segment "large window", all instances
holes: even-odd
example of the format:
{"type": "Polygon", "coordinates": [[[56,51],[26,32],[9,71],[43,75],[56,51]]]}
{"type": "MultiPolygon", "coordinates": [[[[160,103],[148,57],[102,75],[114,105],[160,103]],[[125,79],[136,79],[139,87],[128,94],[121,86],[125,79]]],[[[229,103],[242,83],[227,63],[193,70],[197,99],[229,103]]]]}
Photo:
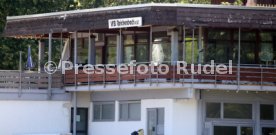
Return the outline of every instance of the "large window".
{"type": "MultiPolygon", "coordinates": [[[[240,58],[241,64],[275,64],[276,56],[276,42],[275,33],[271,32],[261,32],[257,30],[243,30],[242,28],[240,37],[241,49],[240,58]]],[[[205,36],[206,40],[205,53],[205,62],[209,62],[210,60],[214,60],[219,63],[228,63],[228,60],[233,60],[234,63],[237,63],[238,57],[239,32],[237,29],[206,29],[206,33],[205,36]]]]}
{"type": "Polygon", "coordinates": [[[115,103],[113,102],[94,102],[93,105],[93,120],[96,121],[114,121],[115,117],[115,103]]]}
{"type": "Polygon", "coordinates": [[[209,118],[215,118],[219,119],[221,118],[221,114],[223,114],[222,118],[225,119],[252,119],[252,104],[248,104],[234,103],[206,103],[206,117],[209,118]],[[224,108],[221,108],[222,107],[224,108]]]}
{"type": "Polygon", "coordinates": [[[119,117],[120,121],[136,121],[140,120],[141,116],[141,105],[140,101],[122,101],[121,103],[120,101],[119,117]]]}

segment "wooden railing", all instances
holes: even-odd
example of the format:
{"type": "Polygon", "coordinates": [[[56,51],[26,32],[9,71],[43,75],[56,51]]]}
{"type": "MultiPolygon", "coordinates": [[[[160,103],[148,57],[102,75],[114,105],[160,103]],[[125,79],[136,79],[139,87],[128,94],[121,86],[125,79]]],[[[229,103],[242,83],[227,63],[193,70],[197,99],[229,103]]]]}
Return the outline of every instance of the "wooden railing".
{"type": "MultiPolygon", "coordinates": [[[[119,74],[117,71],[112,74],[107,74],[105,67],[101,67],[104,69],[104,74],[96,74],[96,72],[90,74],[86,74],[83,70],[79,70],[78,74],[75,75],[75,71],[71,70],[65,72],[65,85],[75,85],[75,77],[76,79],[77,85],[87,85],[88,83],[95,84],[113,84],[134,83],[157,82],[161,80],[162,82],[185,83],[201,83],[222,84],[245,85],[271,86],[276,86],[276,67],[269,67],[257,66],[240,66],[240,68],[235,66],[232,67],[232,74],[229,73],[225,74],[219,74],[215,72],[212,74],[204,74],[206,73],[198,74],[192,74],[190,70],[188,70],[188,74],[182,72],[178,75],[177,72],[176,66],[169,66],[169,72],[166,74],[159,74],[161,73],[153,74],[150,70],[143,74],[139,74],[138,70],[136,65],[132,70],[130,67],[129,70],[129,74],[119,74]],[[132,71],[133,70],[133,74],[131,74],[132,71]]],[[[194,71],[198,71],[198,67],[196,66],[194,71]]],[[[156,66],[153,70],[157,72],[156,66]]],[[[213,70],[207,69],[209,73],[213,70]]],[[[146,70],[141,68],[140,71],[146,70]]],[[[190,69],[190,65],[186,68],[190,69]]]]}
{"type": "MultiPolygon", "coordinates": [[[[48,79],[49,75],[46,73],[40,73],[32,71],[22,72],[14,70],[0,70],[0,88],[6,88],[25,89],[47,89],[48,87],[48,79]]],[[[63,87],[63,77],[61,73],[56,73],[50,76],[52,76],[52,83],[51,87],[54,88],[59,88],[63,87]]]]}

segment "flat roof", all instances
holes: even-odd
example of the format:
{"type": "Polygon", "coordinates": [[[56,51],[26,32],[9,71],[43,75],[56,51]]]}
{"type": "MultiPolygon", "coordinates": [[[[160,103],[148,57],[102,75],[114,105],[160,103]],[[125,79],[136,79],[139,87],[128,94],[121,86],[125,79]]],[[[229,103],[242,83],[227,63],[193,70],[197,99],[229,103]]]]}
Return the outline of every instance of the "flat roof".
{"type": "Polygon", "coordinates": [[[109,11],[121,9],[141,8],[144,7],[155,7],[153,6],[160,7],[187,7],[206,8],[211,8],[216,9],[214,8],[221,9],[235,9],[254,10],[269,10],[276,11],[276,8],[274,7],[261,7],[257,6],[251,7],[243,6],[225,5],[220,5],[202,4],[190,4],[172,3],[149,3],[145,4],[141,4],[129,5],[120,6],[108,7],[104,7],[88,9],[75,10],[67,11],[56,12],[46,13],[36,14],[28,15],[12,16],[8,16],[7,19],[9,21],[26,19],[35,18],[40,18],[54,16],[58,16],[70,14],[74,14],[85,13],[103,11],[109,11]]]}

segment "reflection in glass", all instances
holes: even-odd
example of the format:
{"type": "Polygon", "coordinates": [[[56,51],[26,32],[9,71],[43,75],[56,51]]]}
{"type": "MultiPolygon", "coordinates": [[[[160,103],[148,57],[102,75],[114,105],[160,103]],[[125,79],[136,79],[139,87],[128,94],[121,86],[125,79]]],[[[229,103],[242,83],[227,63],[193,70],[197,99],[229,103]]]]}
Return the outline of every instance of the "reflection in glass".
{"type": "Polygon", "coordinates": [[[224,103],[224,118],[241,119],[252,119],[252,105],[250,104],[246,104],[230,103],[224,103]]]}
{"type": "Polygon", "coordinates": [[[220,118],[220,103],[206,103],[206,117],[209,118],[220,118]]]}
{"type": "Polygon", "coordinates": [[[274,120],[274,105],[267,105],[263,104],[261,105],[260,106],[260,116],[261,120],[274,120]]]}
{"type": "Polygon", "coordinates": [[[271,128],[266,127],[262,128],[262,135],[276,135],[276,128],[271,128]]]}
{"type": "Polygon", "coordinates": [[[237,127],[231,126],[214,126],[214,135],[237,135],[237,127]]]}
{"type": "Polygon", "coordinates": [[[253,128],[251,127],[241,127],[240,134],[241,135],[253,135],[253,128]]]}

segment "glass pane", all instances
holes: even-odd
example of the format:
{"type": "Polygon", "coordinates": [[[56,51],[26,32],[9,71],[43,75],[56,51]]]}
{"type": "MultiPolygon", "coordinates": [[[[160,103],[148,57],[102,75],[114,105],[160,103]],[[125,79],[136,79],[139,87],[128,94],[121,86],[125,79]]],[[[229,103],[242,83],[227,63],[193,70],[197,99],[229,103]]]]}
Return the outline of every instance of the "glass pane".
{"type": "Polygon", "coordinates": [[[214,126],[214,135],[237,135],[237,127],[231,126],[214,126]]]}
{"type": "Polygon", "coordinates": [[[129,109],[128,107],[129,111],[129,119],[132,120],[140,120],[141,111],[141,107],[140,103],[129,103],[129,109]]]}
{"type": "Polygon", "coordinates": [[[128,118],[128,105],[125,103],[121,104],[120,105],[120,120],[127,120],[128,118]]]}
{"type": "MultiPolygon", "coordinates": [[[[241,64],[256,64],[255,61],[255,49],[256,43],[254,42],[241,42],[241,64]]],[[[235,43],[235,49],[234,47],[235,53],[235,59],[238,59],[238,43],[235,43]]]]}
{"type": "Polygon", "coordinates": [[[117,41],[116,36],[111,36],[107,37],[107,44],[110,45],[116,45],[117,43],[117,41]]]}
{"type": "Polygon", "coordinates": [[[107,50],[107,64],[116,64],[116,47],[108,47],[107,50]]]}
{"type": "Polygon", "coordinates": [[[78,48],[77,54],[78,52],[77,56],[77,59],[78,63],[85,64],[88,62],[88,39],[86,38],[80,38],[82,39],[78,39],[77,42],[78,42],[77,45],[78,43],[77,50],[78,48]]]}
{"type": "Polygon", "coordinates": [[[229,103],[224,103],[224,118],[242,119],[252,119],[252,105],[250,104],[245,104],[229,103]]]}
{"type": "Polygon", "coordinates": [[[231,36],[230,31],[220,30],[209,30],[208,33],[208,38],[211,39],[226,40],[230,40],[230,34],[231,36]]]}
{"type": "Polygon", "coordinates": [[[206,117],[209,118],[220,118],[220,109],[221,111],[220,103],[206,103],[206,117]]]}
{"type": "Polygon", "coordinates": [[[148,62],[148,58],[149,60],[148,55],[148,46],[146,45],[137,45],[136,56],[136,61],[139,62],[148,62]]]}
{"type": "MultiPolygon", "coordinates": [[[[257,37],[256,39],[256,33],[254,32],[247,32],[241,31],[241,40],[244,41],[252,41],[256,42],[257,37]]],[[[234,31],[234,40],[238,40],[239,37],[237,36],[239,36],[239,32],[238,31],[234,31]]]]}
{"type": "Polygon", "coordinates": [[[134,46],[125,46],[124,49],[124,63],[130,63],[131,60],[134,60],[134,46]]]}
{"type": "Polygon", "coordinates": [[[241,131],[240,135],[253,135],[253,128],[251,127],[241,127],[241,130],[240,133],[241,131]]]}
{"type": "Polygon", "coordinates": [[[96,64],[102,64],[102,56],[103,58],[102,53],[102,47],[98,47],[100,48],[96,48],[96,64]]]}
{"type": "Polygon", "coordinates": [[[274,34],[270,33],[260,33],[261,39],[261,41],[272,41],[273,39],[272,35],[274,34]]]}
{"type": "Polygon", "coordinates": [[[273,61],[273,44],[271,43],[261,43],[261,51],[259,52],[259,56],[260,60],[264,62],[273,61]]]}
{"type": "Polygon", "coordinates": [[[156,38],[154,41],[152,49],[152,60],[156,62],[160,62],[161,63],[165,61],[170,61],[171,59],[171,48],[170,43],[169,43],[167,38],[165,37],[163,38],[156,38]]]}
{"type": "Polygon", "coordinates": [[[274,105],[266,105],[262,104],[261,106],[260,104],[260,116],[261,120],[274,120],[274,105]]]}
{"type": "Polygon", "coordinates": [[[269,128],[266,127],[262,128],[262,135],[276,135],[276,128],[269,128]]]}
{"type": "MultiPolygon", "coordinates": [[[[185,50],[186,48],[185,52],[186,50],[186,60],[185,60],[188,64],[192,63],[192,57],[193,51],[192,47],[193,43],[192,42],[192,38],[186,38],[186,45],[185,50]]],[[[197,63],[198,55],[198,42],[195,38],[194,40],[194,63],[197,63]]]]}
{"type": "Polygon", "coordinates": [[[103,104],[102,107],[102,120],[113,120],[114,119],[114,115],[115,109],[114,104],[103,104]]]}
{"type": "Polygon", "coordinates": [[[137,42],[138,44],[142,43],[143,44],[148,43],[149,35],[146,33],[142,34],[137,34],[137,42]]]}
{"type": "Polygon", "coordinates": [[[94,120],[100,120],[101,118],[100,119],[101,113],[101,105],[98,105],[94,104],[93,109],[93,116],[94,120]]]}
{"type": "Polygon", "coordinates": [[[124,38],[124,45],[131,45],[129,44],[133,45],[134,43],[134,39],[133,35],[125,35],[124,38]]]}

